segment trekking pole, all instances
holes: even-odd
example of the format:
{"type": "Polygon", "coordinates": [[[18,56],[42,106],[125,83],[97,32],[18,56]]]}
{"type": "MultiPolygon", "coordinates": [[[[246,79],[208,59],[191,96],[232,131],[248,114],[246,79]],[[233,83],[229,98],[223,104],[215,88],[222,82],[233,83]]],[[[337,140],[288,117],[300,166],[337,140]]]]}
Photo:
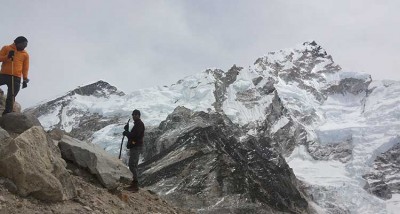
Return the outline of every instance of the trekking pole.
{"type": "MultiPolygon", "coordinates": [[[[121,157],[121,155],[123,143],[125,136],[123,136],[121,143],[119,155],[119,160],[121,157]]],[[[130,121],[130,118],[127,123],[128,125],[130,121]]]]}
{"type": "Polygon", "coordinates": [[[14,74],[13,76],[14,72],[14,56],[11,58],[12,62],[11,61],[12,66],[11,71],[12,69],[12,76],[11,74],[12,80],[12,92],[11,96],[12,95],[11,112],[13,112],[14,108],[15,99],[14,92],[14,74]]]}

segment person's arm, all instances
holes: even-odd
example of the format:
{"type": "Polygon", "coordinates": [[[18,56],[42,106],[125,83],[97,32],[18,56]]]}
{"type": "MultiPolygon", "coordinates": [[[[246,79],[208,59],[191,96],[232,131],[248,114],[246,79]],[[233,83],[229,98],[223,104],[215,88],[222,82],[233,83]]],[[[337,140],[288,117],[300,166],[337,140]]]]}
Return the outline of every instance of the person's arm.
{"type": "Polygon", "coordinates": [[[22,68],[23,79],[26,80],[28,79],[29,63],[29,54],[27,53],[23,63],[23,70],[22,68]]]}
{"type": "Polygon", "coordinates": [[[8,52],[6,45],[5,47],[4,45],[0,51],[0,62],[10,61],[8,59],[8,54],[9,50],[8,52]]]}
{"type": "Polygon", "coordinates": [[[135,125],[131,130],[130,132],[127,131],[123,132],[127,134],[125,135],[128,139],[128,142],[130,142],[134,139],[135,135],[134,136],[135,130],[135,125]]]}

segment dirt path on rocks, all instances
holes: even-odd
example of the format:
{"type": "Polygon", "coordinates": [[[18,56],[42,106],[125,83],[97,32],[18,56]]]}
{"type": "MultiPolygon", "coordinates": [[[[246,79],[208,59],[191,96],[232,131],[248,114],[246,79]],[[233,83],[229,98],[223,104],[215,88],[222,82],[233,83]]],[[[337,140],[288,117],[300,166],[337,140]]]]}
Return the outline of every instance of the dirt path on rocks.
{"type": "Polygon", "coordinates": [[[101,214],[105,213],[110,214],[129,214],[133,213],[138,214],[144,213],[181,214],[188,214],[192,212],[174,207],[154,193],[145,189],[140,189],[138,193],[134,193],[124,190],[125,186],[121,186],[113,191],[109,191],[98,184],[97,181],[89,176],[83,177],[75,175],[71,177],[73,178],[78,191],[78,196],[72,200],[56,203],[49,203],[38,200],[32,197],[23,198],[10,192],[12,188],[6,178],[0,178],[0,214],[78,214],[101,214]]]}

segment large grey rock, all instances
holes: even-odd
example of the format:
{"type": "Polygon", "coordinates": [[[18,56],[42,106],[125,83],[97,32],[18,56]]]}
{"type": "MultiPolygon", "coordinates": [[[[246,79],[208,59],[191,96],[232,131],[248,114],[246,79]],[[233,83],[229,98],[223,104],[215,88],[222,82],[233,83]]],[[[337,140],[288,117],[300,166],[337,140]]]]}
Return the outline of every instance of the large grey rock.
{"type": "Polygon", "coordinates": [[[98,146],[81,141],[68,136],[64,135],[58,145],[61,151],[63,158],[72,162],[81,167],[88,169],[90,173],[94,174],[102,184],[105,188],[112,189],[118,186],[119,179],[128,180],[132,180],[132,175],[128,168],[119,160],[111,156],[98,146]]]}
{"type": "Polygon", "coordinates": [[[71,199],[76,195],[76,191],[71,179],[71,177],[66,168],[66,163],[61,157],[59,150],[46,135],[42,127],[34,126],[14,139],[7,138],[4,134],[4,131],[0,131],[2,134],[0,146],[0,176],[8,178],[16,185],[18,194],[25,196],[31,195],[38,199],[48,201],[59,201],[71,199]]]}
{"type": "MultiPolygon", "coordinates": [[[[3,112],[5,108],[6,98],[6,96],[4,96],[4,92],[1,88],[0,90],[0,113],[4,113],[3,112]]],[[[21,113],[21,105],[16,101],[15,100],[13,108],[13,112],[21,113]]]]}
{"type": "Polygon", "coordinates": [[[11,140],[10,136],[7,131],[1,128],[0,129],[0,142],[4,142],[8,140],[11,140]]]}
{"type": "Polygon", "coordinates": [[[3,115],[0,119],[0,126],[4,129],[9,132],[20,134],[34,126],[42,126],[37,118],[30,114],[26,114],[18,113],[12,112],[14,113],[10,113],[3,115]]]}

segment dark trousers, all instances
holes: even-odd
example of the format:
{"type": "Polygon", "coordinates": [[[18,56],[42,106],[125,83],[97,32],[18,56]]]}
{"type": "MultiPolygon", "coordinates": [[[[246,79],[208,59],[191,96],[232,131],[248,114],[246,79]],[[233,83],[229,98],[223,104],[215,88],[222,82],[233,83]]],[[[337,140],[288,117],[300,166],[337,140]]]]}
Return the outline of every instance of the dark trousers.
{"type": "Polygon", "coordinates": [[[21,78],[15,76],[3,74],[0,74],[0,86],[5,85],[7,85],[8,89],[7,91],[7,95],[5,109],[3,113],[3,114],[12,112],[15,99],[20,89],[21,78]],[[14,82],[14,84],[11,83],[14,82]]]}
{"type": "Polygon", "coordinates": [[[134,147],[130,149],[130,153],[129,162],[128,164],[129,168],[133,175],[133,182],[137,184],[138,184],[138,165],[140,153],[142,152],[142,146],[134,146],[134,147]]]}

